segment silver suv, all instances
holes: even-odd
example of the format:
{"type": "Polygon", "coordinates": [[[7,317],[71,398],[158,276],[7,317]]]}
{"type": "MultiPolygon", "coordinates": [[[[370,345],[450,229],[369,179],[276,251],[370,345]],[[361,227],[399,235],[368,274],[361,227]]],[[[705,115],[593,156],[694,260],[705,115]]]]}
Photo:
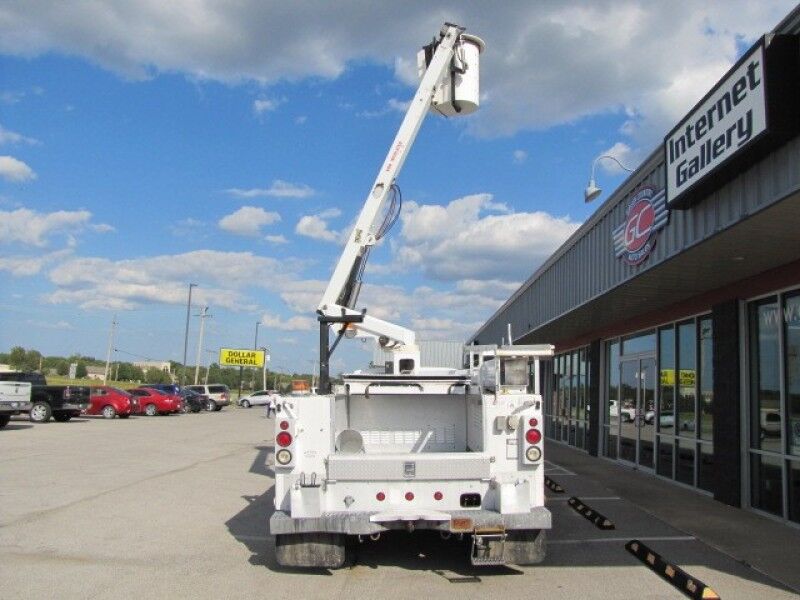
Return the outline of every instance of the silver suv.
{"type": "Polygon", "coordinates": [[[231,402],[231,396],[229,388],[223,384],[208,384],[206,385],[190,385],[184,386],[185,388],[207,396],[208,398],[206,410],[211,411],[220,411],[224,406],[228,406],[231,402]]]}

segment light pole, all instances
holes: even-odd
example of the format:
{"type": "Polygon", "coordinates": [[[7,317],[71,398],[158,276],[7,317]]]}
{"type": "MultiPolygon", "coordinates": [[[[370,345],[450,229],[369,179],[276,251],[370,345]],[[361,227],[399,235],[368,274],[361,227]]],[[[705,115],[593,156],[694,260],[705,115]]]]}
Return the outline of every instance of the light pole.
{"type": "Polygon", "coordinates": [[[215,354],[215,350],[205,350],[206,354],[209,356],[208,360],[208,364],[207,364],[205,377],[204,384],[207,385],[209,376],[211,360],[210,357],[211,355],[215,354]]]}
{"type": "Polygon", "coordinates": [[[585,201],[587,203],[592,201],[601,194],[602,189],[597,186],[595,182],[595,169],[598,162],[602,159],[606,159],[611,160],[624,170],[628,172],[633,172],[633,170],[625,166],[615,157],[611,155],[600,155],[593,160],[590,179],[584,193],[585,201]]]}
{"type": "Polygon", "coordinates": [[[194,384],[197,385],[201,360],[201,351],[203,340],[205,319],[213,316],[208,313],[208,307],[207,305],[202,308],[200,313],[197,316],[201,319],[197,350],[196,355],[196,366],[194,378],[194,384]]]}
{"type": "Polygon", "coordinates": [[[254,349],[258,349],[258,334],[260,323],[260,321],[257,321],[255,325],[254,349]]]}
{"type": "Polygon", "coordinates": [[[266,390],[266,366],[269,349],[265,347],[260,347],[264,354],[264,359],[262,367],[262,390],[266,390]]]}
{"type": "Polygon", "coordinates": [[[187,305],[186,318],[185,332],[184,347],[182,368],[181,373],[180,384],[183,385],[185,378],[187,356],[189,324],[192,292],[193,287],[197,287],[197,284],[193,283],[189,283],[189,289],[187,305]]]}
{"type": "Polygon", "coordinates": [[[103,385],[107,385],[109,374],[110,361],[113,344],[114,331],[117,324],[116,319],[116,314],[112,318],[111,328],[110,329],[106,360],[103,385]]]}

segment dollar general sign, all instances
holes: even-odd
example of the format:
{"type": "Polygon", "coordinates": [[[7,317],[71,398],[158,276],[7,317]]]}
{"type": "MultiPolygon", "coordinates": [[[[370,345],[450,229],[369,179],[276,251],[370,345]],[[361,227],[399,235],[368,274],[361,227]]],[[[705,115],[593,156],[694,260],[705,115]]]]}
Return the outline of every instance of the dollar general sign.
{"type": "Polygon", "coordinates": [[[239,349],[221,348],[219,354],[219,364],[222,366],[260,367],[264,367],[265,356],[265,352],[261,350],[239,349]]]}

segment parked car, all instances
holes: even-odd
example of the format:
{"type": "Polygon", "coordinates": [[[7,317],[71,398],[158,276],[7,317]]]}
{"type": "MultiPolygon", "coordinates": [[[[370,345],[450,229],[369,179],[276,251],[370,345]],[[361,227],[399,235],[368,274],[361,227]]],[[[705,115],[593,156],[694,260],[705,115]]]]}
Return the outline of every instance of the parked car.
{"type": "Polygon", "coordinates": [[[0,373],[0,381],[9,382],[26,382],[31,384],[30,408],[29,413],[31,421],[43,423],[49,421],[51,417],[60,422],[66,422],[88,408],[90,399],[90,389],[86,386],[76,386],[48,385],[46,379],[41,373],[33,372],[10,371],[0,373]]]}
{"type": "Polygon", "coordinates": [[[198,413],[206,408],[209,400],[207,396],[185,388],[182,388],[179,393],[184,403],[184,412],[198,413]]]}
{"type": "Polygon", "coordinates": [[[614,400],[610,400],[609,411],[609,415],[612,417],[621,417],[622,422],[632,422],[635,417],[635,409],[631,408],[624,407],[620,410],[619,406],[618,401],[614,400]]]}
{"type": "Polygon", "coordinates": [[[87,415],[102,415],[104,418],[113,419],[116,415],[123,419],[139,412],[139,407],[138,398],[121,389],[110,386],[92,386],[91,390],[90,405],[86,411],[87,415]]]}
{"type": "Polygon", "coordinates": [[[206,410],[211,411],[220,411],[224,406],[228,406],[231,402],[230,397],[230,390],[225,384],[208,384],[206,385],[189,385],[184,388],[191,390],[208,397],[206,405],[206,410]]]}
{"type": "Polygon", "coordinates": [[[154,416],[158,414],[170,414],[182,412],[182,401],[179,396],[165,393],[155,389],[144,387],[140,387],[129,390],[129,393],[137,397],[139,402],[139,408],[140,412],[148,416],[154,416]]]}
{"type": "Polygon", "coordinates": [[[180,385],[172,383],[167,384],[154,383],[150,384],[144,384],[140,387],[145,387],[155,389],[164,392],[168,394],[179,395],[182,389],[180,385]]]}
{"type": "Polygon", "coordinates": [[[254,392],[239,399],[238,404],[244,408],[248,408],[252,406],[261,405],[265,406],[273,403],[277,393],[275,390],[262,390],[254,392]]]}
{"type": "Polygon", "coordinates": [[[5,427],[9,422],[12,416],[18,415],[29,411],[31,407],[31,384],[27,382],[12,382],[0,381],[0,428],[5,427]]]}

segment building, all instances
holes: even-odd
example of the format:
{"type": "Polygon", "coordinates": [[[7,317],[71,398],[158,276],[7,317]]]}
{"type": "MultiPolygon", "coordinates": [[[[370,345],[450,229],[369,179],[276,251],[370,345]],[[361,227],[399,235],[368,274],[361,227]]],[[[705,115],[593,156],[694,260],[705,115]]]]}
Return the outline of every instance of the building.
{"type": "Polygon", "coordinates": [[[543,376],[547,437],[711,495],[721,502],[767,514],[793,524],[800,523],[800,135],[800,73],[798,45],[800,9],[796,8],[771,34],[758,42],[665,137],[662,144],[470,339],[470,343],[500,343],[510,323],[515,343],[554,343],[557,354],[543,376]]]}
{"type": "Polygon", "coordinates": [[[101,381],[105,380],[105,367],[87,366],[87,378],[89,379],[101,381]]]}
{"type": "Polygon", "coordinates": [[[134,366],[140,368],[144,371],[153,368],[161,370],[171,375],[171,363],[168,361],[139,361],[133,363],[134,366]]]}

